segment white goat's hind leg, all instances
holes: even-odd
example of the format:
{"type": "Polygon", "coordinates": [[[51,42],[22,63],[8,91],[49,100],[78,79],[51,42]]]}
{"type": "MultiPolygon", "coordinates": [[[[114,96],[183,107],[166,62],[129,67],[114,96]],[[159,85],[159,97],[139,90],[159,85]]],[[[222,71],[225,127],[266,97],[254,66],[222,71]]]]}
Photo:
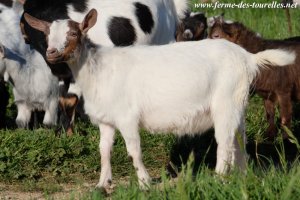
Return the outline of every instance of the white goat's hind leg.
{"type": "Polygon", "coordinates": [[[133,165],[137,173],[137,175],[140,187],[144,188],[148,188],[146,187],[149,186],[151,178],[150,177],[142,161],[142,155],[140,143],[140,137],[137,126],[127,126],[127,127],[121,130],[120,130],[123,137],[125,141],[127,150],[128,153],[133,162],[133,165]]]}
{"type": "Polygon", "coordinates": [[[16,125],[17,123],[18,128],[27,128],[31,117],[31,110],[29,106],[24,102],[20,103],[17,103],[17,107],[18,113],[16,120],[16,125]]]}
{"type": "Polygon", "coordinates": [[[241,123],[239,126],[238,130],[235,135],[234,142],[234,151],[232,155],[232,165],[235,166],[242,171],[245,171],[247,162],[246,155],[246,143],[245,124],[244,119],[241,119],[241,123]]]}
{"type": "Polygon", "coordinates": [[[101,171],[99,183],[95,186],[99,188],[104,188],[109,187],[112,181],[112,177],[111,162],[110,163],[112,148],[114,140],[115,130],[114,128],[108,125],[102,124],[99,125],[100,133],[100,144],[99,144],[101,159],[101,171]]]}
{"type": "Polygon", "coordinates": [[[58,100],[59,99],[55,99],[51,100],[48,107],[45,111],[45,115],[43,120],[43,124],[47,126],[56,125],[57,119],[58,100]]]}
{"type": "MultiPolygon", "coordinates": [[[[217,173],[222,174],[227,173],[231,168],[233,163],[233,154],[235,154],[235,141],[236,139],[235,134],[238,129],[238,125],[239,123],[237,120],[236,114],[237,112],[234,108],[234,106],[229,106],[225,104],[226,105],[222,105],[222,109],[219,105],[217,109],[218,111],[219,112],[215,113],[214,112],[215,131],[215,137],[218,145],[217,150],[217,160],[216,169],[215,169],[217,173]]],[[[239,121],[240,117],[238,117],[239,121]]]]}

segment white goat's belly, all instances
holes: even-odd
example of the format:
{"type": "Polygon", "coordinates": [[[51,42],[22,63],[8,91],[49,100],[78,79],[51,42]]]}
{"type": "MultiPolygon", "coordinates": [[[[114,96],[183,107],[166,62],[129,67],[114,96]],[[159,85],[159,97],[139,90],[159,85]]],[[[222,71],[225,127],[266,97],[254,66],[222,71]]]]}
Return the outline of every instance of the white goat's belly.
{"type": "Polygon", "coordinates": [[[180,136],[186,134],[201,134],[209,129],[213,126],[213,122],[211,116],[210,111],[195,111],[191,112],[181,115],[177,115],[174,113],[160,113],[158,116],[157,113],[151,113],[146,116],[143,116],[140,126],[141,126],[150,131],[154,133],[172,133],[180,136]]]}

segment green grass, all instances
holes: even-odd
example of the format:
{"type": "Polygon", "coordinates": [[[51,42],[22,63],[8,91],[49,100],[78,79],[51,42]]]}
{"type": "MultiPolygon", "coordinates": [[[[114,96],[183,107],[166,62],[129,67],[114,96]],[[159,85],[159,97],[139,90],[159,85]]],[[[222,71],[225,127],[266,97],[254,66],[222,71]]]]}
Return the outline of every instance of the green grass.
{"type": "MultiPolygon", "coordinates": [[[[137,184],[135,172],[127,156],[124,142],[119,133],[117,135],[112,156],[113,178],[118,184],[114,191],[109,197],[113,199],[235,199],[297,199],[300,195],[300,167],[298,159],[299,153],[299,145],[294,137],[293,142],[296,144],[287,144],[279,139],[273,143],[266,143],[264,133],[266,126],[265,116],[262,101],[259,97],[255,96],[251,98],[247,111],[246,129],[249,140],[248,151],[250,155],[248,168],[246,174],[240,174],[235,171],[228,175],[223,177],[218,176],[203,163],[197,175],[192,176],[191,168],[184,169],[175,184],[170,182],[166,177],[164,169],[169,159],[169,152],[176,138],[171,135],[153,135],[141,130],[143,155],[144,162],[152,177],[162,176],[162,183],[154,185],[147,191],[140,190],[137,184]]],[[[88,122],[77,121],[76,128],[79,132],[72,137],[67,137],[63,134],[59,137],[55,135],[54,130],[38,129],[34,131],[15,129],[0,130],[0,199],[2,192],[6,191],[8,187],[13,191],[41,191],[46,199],[53,199],[52,194],[65,191],[63,184],[71,184],[74,188],[77,184],[81,189],[87,181],[95,186],[99,178],[100,162],[98,146],[99,142],[99,130],[88,122]],[[80,135],[83,130],[88,135],[80,135]]],[[[227,9],[209,10],[204,10],[208,16],[218,15],[225,11],[225,18],[240,21],[253,30],[258,31],[264,38],[285,38],[290,36],[287,30],[287,23],[284,10],[278,9],[227,9]]],[[[91,186],[79,193],[75,190],[65,195],[65,199],[103,199],[108,197],[91,186]]],[[[293,36],[300,36],[300,10],[292,9],[291,13],[293,25],[293,36]]],[[[299,118],[295,117],[293,125],[295,135],[299,137],[299,118]]],[[[9,114],[11,125],[16,113],[11,100],[9,114]]],[[[221,2],[241,2],[235,0],[221,2]]],[[[255,2],[268,2],[262,0],[258,0],[255,2]]],[[[244,2],[252,2],[252,0],[244,0],[244,2]]],[[[193,0],[191,6],[197,1],[193,0]]]]}

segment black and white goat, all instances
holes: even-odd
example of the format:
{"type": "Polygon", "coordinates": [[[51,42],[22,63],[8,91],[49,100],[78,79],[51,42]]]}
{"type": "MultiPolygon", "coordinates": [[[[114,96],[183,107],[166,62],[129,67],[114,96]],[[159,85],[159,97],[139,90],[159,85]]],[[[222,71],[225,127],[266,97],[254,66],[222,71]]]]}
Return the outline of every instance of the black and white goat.
{"type": "Polygon", "coordinates": [[[128,153],[132,158],[139,182],[142,186],[149,184],[150,178],[142,161],[142,156],[140,144],[139,127],[143,127],[153,132],[167,133],[172,132],[177,135],[201,133],[214,126],[215,130],[215,137],[218,144],[216,172],[225,173],[234,166],[242,169],[246,166],[245,148],[246,137],[244,129],[244,115],[250,84],[263,64],[272,63],[281,66],[294,62],[295,57],[294,53],[280,50],[269,50],[254,54],[249,53],[237,45],[224,40],[204,40],[200,42],[187,42],[158,46],[141,46],[117,48],[102,47],[95,44],[87,37],[87,32],[96,24],[97,16],[97,11],[93,8],[85,17],[81,24],[72,20],[58,20],[51,23],[40,20],[25,13],[25,18],[30,25],[44,33],[48,39],[47,60],[52,63],[67,62],[75,79],[82,91],[85,102],[85,110],[94,124],[99,125],[100,131],[101,176],[97,187],[107,187],[111,184],[112,176],[110,158],[116,128],[120,131],[125,141],[128,153]]]}
{"type": "Polygon", "coordinates": [[[204,39],[207,37],[207,18],[206,18],[204,13],[196,12],[198,13],[190,12],[192,13],[187,13],[184,19],[183,18],[177,28],[175,37],[177,42],[184,41],[195,41],[199,40],[204,39]]]}
{"type": "Polygon", "coordinates": [[[18,126],[22,128],[27,127],[31,117],[31,112],[35,110],[41,110],[45,111],[45,114],[43,123],[46,125],[55,125],[57,120],[57,111],[59,90],[58,79],[54,77],[42,56],[37,51],[30,49],[29,45],[25,44],[19,26],[20,17],[17,12],[13,9],[0,4],[0,26],[2,27],[0,30],[0,71],[2,75],[7,73],[13,86],[14,100],[17,106],[18,112],[16,121],[18,126]]]}
{"type": "MultiPolygon", "coordinates": [[[[184,13],[188,8],[188,0],[128,0],[124,1],[116,0],[32,0],[26,0],[24,7],[24,12],[28,13],[40,19],[50,22],[60,19],[66,19],[70,18],[81,21],[87,12],[92,8],[98,9],[101,13],[102,19],[94,28],[90,33],[90,37],[96,44],[107,47],[136,45],[147,44],[166,44],[174,41],[174,36],[179,19],[184,17],[184,13]]],[[[47,46],[45,36],[40,32],[31,28],[22,17],[21,26],[25,37],[46,59],[46,52],[47,46]]],[[[74,98],[74,94],[80,96],[81,92],[75,84],[71,84],[67,96],[61,102],[61,107],[65,110],[69,110],[69,121],[73,123],[74,116],[71,107],[74,108],[77,101],[70,101],[69,97],[74,98]],[[63,102],[74,102],[67,105],[63,102]]],[[[69,69],[65,63],[53,64],[49,63],[50,68],[55,75],[64,78],[65,82],[71,79],[69,69]]],[[[64,128],[70,131],[70,126],[64,128]]]]}

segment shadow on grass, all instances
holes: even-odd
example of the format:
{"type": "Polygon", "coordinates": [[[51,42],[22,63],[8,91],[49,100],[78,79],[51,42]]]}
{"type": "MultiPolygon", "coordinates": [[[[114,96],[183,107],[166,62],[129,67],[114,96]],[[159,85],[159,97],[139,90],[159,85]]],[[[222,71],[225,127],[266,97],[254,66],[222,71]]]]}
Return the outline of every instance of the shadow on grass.
{"type": "MultiPolygon", "coordinates": [[[[209,168],[214,169],[216,162],[216,158],[217,144],[214,138],[214,134],[213,129],[206,134],[199,136],[185,136],[181,138],[178,138],[176,142],[172,147],[170,154],[170,162],[167,166],[167,171],[171,177],[176,177],[182,166],[186,164],[189,158],[191,152],[194,154],[194,158],[193,171],[195,174],[200,169],[201,165],[205,165],[209,168]]],[[[246,148],[249,157],[249,161],[254,163],[258,167],[268,168],[269,166],[274,165],[280,168],[282,167],[282,158],[285,158],[284,164],[287,164],[287,166],[291,166],[299,157],[299,151],[296,145],[292,143],[288,140],[285,140],[281,142],[267,142],[257,143],[254,141],[248,141],[246,148]]],[[[298,141],[300,141],[300,134],[295,134],[298,141]]]]}

